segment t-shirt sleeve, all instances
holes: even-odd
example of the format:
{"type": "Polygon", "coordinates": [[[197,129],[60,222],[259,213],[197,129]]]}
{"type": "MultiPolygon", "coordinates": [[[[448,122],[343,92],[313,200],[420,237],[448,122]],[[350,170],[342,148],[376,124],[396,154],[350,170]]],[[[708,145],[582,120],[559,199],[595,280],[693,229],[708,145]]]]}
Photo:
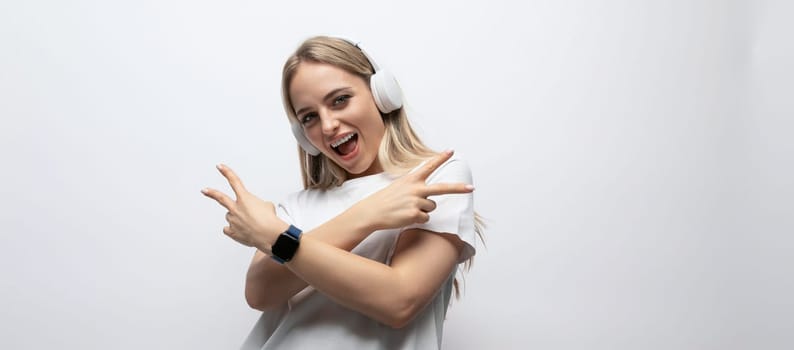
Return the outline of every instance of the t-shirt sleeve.
{"type": "Polygon", "coordinates": [[[293,213],[291,212],[291,208],[295,205],[292,205],[295,201],[296,194],[293,193],[288,196],[276,204],[276,216],[291,225],[297,225],[293,217],[293,213]]]}
{"type": "MultiPolygon", "coordinates": [[[[460,240],[465,243],[457,262],[462,262],[473,256],[476,251],[476,236],[473,203],[473,192],[464,194],[450,194],[428,197],[437,203],[437,207],[429,215],[429,221],[422,224],[413,224],[402,229],[420,228],[432,232],[453,234],[458,236],[460,240]]],[[[443,183],[459,183],[474,184],[469,166],[464,160],[457,158],[452,158],[442,165],[426,179],[426,184],[443,183]]]]}

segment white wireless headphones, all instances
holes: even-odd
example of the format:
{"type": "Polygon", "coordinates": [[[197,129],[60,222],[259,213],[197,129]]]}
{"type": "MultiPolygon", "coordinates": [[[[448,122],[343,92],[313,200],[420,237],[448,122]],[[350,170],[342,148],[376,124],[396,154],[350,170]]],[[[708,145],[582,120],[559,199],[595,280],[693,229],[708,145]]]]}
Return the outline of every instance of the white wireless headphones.
{"type": "MultiPolygon", "coordinates": [[[[348,42],[359,49],[367,59],[375,71],[370,77],[370,88],[375,102],[378,108],[381,113],[389,113],[402,107],[402,93],[397,82],[395,77],[388,71],[380,68],[361,46],[360,44],[347,39],[339,38],[348,42]]],[[[302,148],[309,154],[315,156],[321,153],[306,137],[302,126],[300,122],[290,119],[291,127],[294,136],[302,148]]]]}

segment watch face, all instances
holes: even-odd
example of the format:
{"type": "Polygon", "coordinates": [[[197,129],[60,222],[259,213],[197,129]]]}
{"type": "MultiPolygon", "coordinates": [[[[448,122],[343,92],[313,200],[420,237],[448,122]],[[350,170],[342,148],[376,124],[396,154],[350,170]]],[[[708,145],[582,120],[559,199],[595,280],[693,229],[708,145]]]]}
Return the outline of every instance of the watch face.
{"type": "Polygon", "coordinates": [[[272,247],[272,252],[274,256],[276,256],[285,261],[289,261],[293,257],[299,245],[299,241],[293,237],[287,234],[281,234],[277,239],[275,243],[272,247]]]}

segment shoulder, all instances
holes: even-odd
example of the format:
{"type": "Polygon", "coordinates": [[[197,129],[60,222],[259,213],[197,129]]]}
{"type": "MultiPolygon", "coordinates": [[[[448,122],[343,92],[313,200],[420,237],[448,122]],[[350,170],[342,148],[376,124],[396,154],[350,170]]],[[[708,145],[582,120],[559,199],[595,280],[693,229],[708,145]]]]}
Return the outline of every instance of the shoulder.
{"type": "Polygon", "coordinates": [[[432,173],[427,177],[427,183],[444,182],[461,182],[472,183],[472,174],[470,166],[463,156],[461,156],[456,153],[448,160],[440,166],[432,173]]]}
{"type": "Polygon", "coordinates": [[[307,223],[305,222],[312,217],[310,214],[316,211],[318,205],[322,207],[323,202],[316,197],[320,191],[312,189],[296,191],[291,193],[279,200],[276,206],[276,212],[278,216],[294,225],[300,225],[301,228],[306,229],[307,223]]]}
{"type": "Polygon", "coordinates": [[[307,203],[317,199],[318,196],[321,196],[324,191],[317,189],[304,189],[296,191],[289,194],[280,201],[280,203],[286,206],[291,207],[299,207],[307,203]]]}

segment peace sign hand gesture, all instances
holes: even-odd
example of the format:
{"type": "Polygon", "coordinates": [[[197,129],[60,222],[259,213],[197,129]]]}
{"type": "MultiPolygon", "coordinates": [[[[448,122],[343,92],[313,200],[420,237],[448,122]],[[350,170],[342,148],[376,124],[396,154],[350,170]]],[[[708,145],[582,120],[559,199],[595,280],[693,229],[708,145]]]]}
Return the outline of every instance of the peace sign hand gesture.
{"type": "Polygon", "coordinates": [[[429,219],[429,213],[436,209],[436,203],[426,197],[437,195],[464,193],[471,193],[474,189],[473,185],[461,183],[446,183],[426,184],[426,179],[452,156],[453,151],[449,150],[441,153],[428,161],[415,171],[399,178],[386,187],[355,204],[351,209],[360,211],[355,216],[371,220],[369,228],[373,231],[378,230],[404,227],[416,223],[426,223],[429,219]]]}
{"type": "Polygon", "coordinates": [[[227,209],[226,219],[229,225],[224,227],[223,231],[227,236],[244,245],[258,248],[269,255],[271,246],[279,234],[287,229],[289,225],[276,216],[274,204],[259,198],[248,192],[237,175],[229,168],[224,165],[218,165],[217,168],[228,181],[236,196],[236,201],[218,190],[207,188],[200,191],[206,196],[217,201],[222,206],[227,209]]]}

